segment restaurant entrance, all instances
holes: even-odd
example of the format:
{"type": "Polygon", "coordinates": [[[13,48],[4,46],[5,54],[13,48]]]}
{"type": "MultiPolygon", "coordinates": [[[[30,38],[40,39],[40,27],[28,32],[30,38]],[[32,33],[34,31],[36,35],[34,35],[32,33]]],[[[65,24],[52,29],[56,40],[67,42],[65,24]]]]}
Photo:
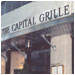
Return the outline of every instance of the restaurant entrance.
{"type": "MultiPolygon", "coordinates": [[[[26,48],[25,52],[27,56],[25,60],[25,62],[23,68],[24,69],[15,69],[14,72],[16,74],[50,74],[50,46],[40,35],[39,36],[37,32],[32,33],[34,34],[29,34],[25,36],[25,41],[26,39],[25,44],[25,48],[26,48]],[[29,42],[31,43],[26,43],[29,42]]],[[[46,35],[46,39],[50,42],[50,37],[47,37],[46,35]]]]}

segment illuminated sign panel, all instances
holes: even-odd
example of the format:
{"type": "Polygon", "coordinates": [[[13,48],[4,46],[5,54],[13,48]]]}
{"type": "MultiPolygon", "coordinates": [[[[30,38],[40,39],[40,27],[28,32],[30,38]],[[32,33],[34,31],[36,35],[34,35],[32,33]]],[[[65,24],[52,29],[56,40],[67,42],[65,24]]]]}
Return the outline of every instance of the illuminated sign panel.
{"type": "Polygon", "coordinates": [[[59,66],[55,66],[51,67],[51,74],[64,74],[64,66],[62,65],[57,65],[59,66]]]}

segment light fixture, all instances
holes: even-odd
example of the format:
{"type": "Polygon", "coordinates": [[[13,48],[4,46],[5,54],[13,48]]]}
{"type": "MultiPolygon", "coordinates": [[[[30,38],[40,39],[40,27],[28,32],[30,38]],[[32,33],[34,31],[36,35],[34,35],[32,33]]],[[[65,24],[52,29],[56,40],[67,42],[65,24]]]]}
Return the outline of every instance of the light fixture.
{"type": "Polygon", "coordinates": [[[55,52],[56,50],[56,45],[53,45],[52,47],[55,52]]]}
{"type": "Polygon", "coordinates": [[[28,40],[28,44],[27,46],[29,49],[30,45],[30,40],[28,40]]]}

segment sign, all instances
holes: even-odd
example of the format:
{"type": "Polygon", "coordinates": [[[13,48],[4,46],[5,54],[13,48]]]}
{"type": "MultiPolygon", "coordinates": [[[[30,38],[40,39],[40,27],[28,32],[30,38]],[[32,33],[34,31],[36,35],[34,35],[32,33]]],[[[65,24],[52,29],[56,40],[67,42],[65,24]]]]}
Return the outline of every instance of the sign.
{"type": "Polygon", "coordinates": [[[58,9],[54,9],[43,12],[42,13],[37,15],[30,18],[24,19],[20,21],[14,23],[10,25],[8,25],[8,26],[1,29],[2,33],[2,36],[5,35],[19,31],[25,29],[38,25],[41,23],[47,22],[51,20],[53,20],[57,18],[60,18],[65,16],[70,15],[69,5],[65,5],[63,8],[59,7],[58,9]]]}
{"type": "Polygon", "coordinates": [[[59,66],[55,66],[51,67],[51,74],[64,74],[64,66],[62,65],[57,65],[59,66]]]}

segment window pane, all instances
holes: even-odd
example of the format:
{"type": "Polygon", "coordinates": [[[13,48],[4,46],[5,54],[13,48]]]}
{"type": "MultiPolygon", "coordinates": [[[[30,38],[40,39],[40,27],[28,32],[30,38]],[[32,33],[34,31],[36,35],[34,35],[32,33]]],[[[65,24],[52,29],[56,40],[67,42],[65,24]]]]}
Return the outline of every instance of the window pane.
{"type": "Polygon", "coordinates": [[[15,9],[21,6],[21,1],[13,1],[13,9],[15,9]]]}
{"type": "Polygon", "coordinates": [[[20,7],[21,6],[31,2],[33,1],[3,1],[1,4],[1,15],[2,15],[8,12],[20,7]]]}
{"type": "Polygon", "coordinates": [[[6,12],[8,12],[12,10],[12,1],[7,1],[6,4],[6,12]]]}
{"type": "Polygon", "coordinates": [[[5,2],[2,2],[1,5],[1,15],[2,15],[6,12],[4,11],[5,9],[5,2]]]}
{"type": "Polygon", "coordinates": [[[28,4],[29,3],[33,1],[22,1],[22,5],[28,4]]]}

